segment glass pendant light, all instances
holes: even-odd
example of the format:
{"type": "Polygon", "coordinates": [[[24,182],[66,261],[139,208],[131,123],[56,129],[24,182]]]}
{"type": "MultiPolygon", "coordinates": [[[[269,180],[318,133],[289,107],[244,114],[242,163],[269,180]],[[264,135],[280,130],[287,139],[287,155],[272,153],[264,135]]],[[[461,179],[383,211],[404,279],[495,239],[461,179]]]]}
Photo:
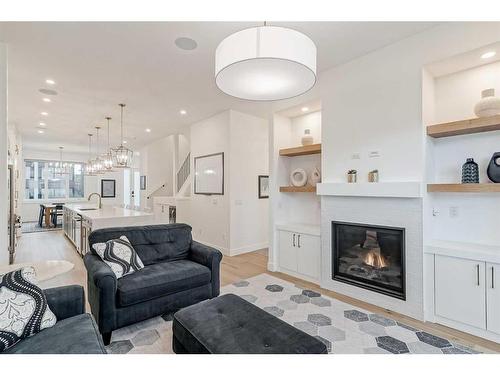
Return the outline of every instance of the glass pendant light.
{"type": "Polygon", "coordinates": [[[114,166],[118,168],[128,168],[131,166],[133,151],[124,146],[123,135],[123,111],[126,104],[118,104],[121,108],[121,138],[120,145],[116,147],[113,151],[114,155],[114,166]]]}
{"type": "Polygon", "coordinates": [[[96,154],[96,158],[93,160],[93,164],[94,172],[98,174],[103,174],[105,173],[104,164],[103,160],[100,158],[99,147],[99,134],[100,126],[95,126],[96,132],[96,139],[97,145],[96,150],[97,150],[96,154]]]}
{"type": "Polygon", "coordinates": [[[59,161],[55,163],[54,174],[55,175],[64,176],[62,175],[67,175],[70,173],[70,169],[71,167],[69,163],[63,161],[63,157],[62,154],[64,147],[59,145],[59,149],[60,157],[59,161]]]}
{"type": "Polygon", "coordinates": [[[88,135],[89,139],[89,158],[85,167],[85,175],[90,176],[96,176],[96,173],[95,173],[93,164],[91,148],[91,143],[92,137],[93,135],[89,133],[88,135]]]}
{"type": "Polygon", "coordinates": [[[112,150],[110,147],[110,125],[109,123],[111,119],[111,117],[104,117],[107,121],[107,153],[103,155],[103,165],[106,172],[112,172],[113,170],[113,157],[112,150]]]}

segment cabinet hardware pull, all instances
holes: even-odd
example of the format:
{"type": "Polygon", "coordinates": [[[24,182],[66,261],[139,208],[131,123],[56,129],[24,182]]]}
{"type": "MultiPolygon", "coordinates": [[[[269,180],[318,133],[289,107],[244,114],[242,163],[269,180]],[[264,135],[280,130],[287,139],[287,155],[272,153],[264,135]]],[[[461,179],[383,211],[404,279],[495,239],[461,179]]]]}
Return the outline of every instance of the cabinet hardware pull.
{"type": "Polygon", "coordinates": [[[494,267],[491,267],[491,288],[494,289],[494,267]]]}
{"type": "Polygon", "coordinates": [[[298,248],[300,248],[301,247],[300,242],[301,235],[299,233],[298,238],[298,248]]]}
{"type": "Polygon", "coordinates": [[[294,232],[293,237],[293,247],[297,246],[295,244],[295,238],[296,234],[294,232]]]}
{"type": "Polygon", "coordinates": [[[477,284],[479,287],[480,283],[480,268],[479,264],[476,265],[477,280],[477,284]]]}

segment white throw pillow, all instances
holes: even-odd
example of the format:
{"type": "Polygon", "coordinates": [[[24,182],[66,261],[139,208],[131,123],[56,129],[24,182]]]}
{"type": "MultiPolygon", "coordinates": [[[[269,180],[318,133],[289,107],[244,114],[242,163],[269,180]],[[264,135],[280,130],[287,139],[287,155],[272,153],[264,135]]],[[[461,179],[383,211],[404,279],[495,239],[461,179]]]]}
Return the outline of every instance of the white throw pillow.
{"type": "Polygon", "coordinates": [[[31,336],[46,328],[54,326],[57,321],[56,317],[50,309],[43,291],[38,285],[35,271],[33,267],[26,267],[1,275],[0,276],[0,352],[4,351],[23,339],[31,336]]]}
{"type": "Polygon", "coordinates": [[[92,247],[105,263],[109,265],[116,276],[117,279],[144,268],[144,265],[133,247],[126,236],[122,236],[118,239],[113,239],[103,243],[95,243],[92,247]]]}

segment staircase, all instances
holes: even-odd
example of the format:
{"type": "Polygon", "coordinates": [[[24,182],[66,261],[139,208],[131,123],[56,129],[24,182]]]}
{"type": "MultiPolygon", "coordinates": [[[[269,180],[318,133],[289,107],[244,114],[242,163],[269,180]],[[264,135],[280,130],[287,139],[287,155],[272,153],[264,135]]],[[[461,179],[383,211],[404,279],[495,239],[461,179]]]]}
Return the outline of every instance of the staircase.
{"type": "Polygon", "coordinates": [[[177,195],[181,196],[186,195],[189,180],[190,174],[190,152],[186,157],[184,161],[181,166],[177,172],[177,195]]]}

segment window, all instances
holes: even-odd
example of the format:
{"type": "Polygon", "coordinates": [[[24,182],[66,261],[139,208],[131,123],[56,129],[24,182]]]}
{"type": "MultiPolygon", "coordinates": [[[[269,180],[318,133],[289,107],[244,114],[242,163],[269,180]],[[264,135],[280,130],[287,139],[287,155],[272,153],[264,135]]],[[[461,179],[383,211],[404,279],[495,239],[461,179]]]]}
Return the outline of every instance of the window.
{"type": "Polygon", "coordinates": [[[70,173],[67,175],[60,175],[56,173],[56,161],[34,160],[25,160],[25,200],[48,199],[84,198],[84,164],[68,162],[70,165],[70,173]]]}

